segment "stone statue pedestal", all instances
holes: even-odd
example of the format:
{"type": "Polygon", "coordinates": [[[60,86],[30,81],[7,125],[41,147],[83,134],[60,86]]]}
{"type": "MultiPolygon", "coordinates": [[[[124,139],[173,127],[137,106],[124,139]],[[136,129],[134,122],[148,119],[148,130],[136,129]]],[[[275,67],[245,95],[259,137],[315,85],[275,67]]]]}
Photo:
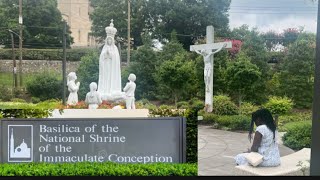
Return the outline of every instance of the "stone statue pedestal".
{"type": "Polygon", "coordinates": [[[59,111],[60,110],[56,109],[53,112],[51,117],[48,118],[122,118],[129,117],[127,118],[134,117],[148,117],[149,113],[149,109],[64,109],[61,115],[59,111]]]}
{"type": "Polygon", "coordinates": [[[124,103],[125,99],[125,92],[115,92],[117,93],[107,94],[102,94],[101,96],[102,100],[110,102],[119,102],[123,101],[124,103]]]}

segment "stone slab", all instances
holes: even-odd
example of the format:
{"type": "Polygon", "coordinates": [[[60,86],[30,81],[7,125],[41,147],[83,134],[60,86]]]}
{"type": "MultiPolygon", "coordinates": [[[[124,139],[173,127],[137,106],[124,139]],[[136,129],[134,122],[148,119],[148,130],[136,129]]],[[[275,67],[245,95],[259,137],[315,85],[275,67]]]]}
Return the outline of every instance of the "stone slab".
{"type": "Polygon", "coordinates": [[[149,115],[149,110],[147,109],[64,109],[62,113],[60,114],[59,110],[55,109],[53,112],[51,117],[48,118],[118,118],[133,117],[131,118],[138,117],[148,117],[149,115]]]}

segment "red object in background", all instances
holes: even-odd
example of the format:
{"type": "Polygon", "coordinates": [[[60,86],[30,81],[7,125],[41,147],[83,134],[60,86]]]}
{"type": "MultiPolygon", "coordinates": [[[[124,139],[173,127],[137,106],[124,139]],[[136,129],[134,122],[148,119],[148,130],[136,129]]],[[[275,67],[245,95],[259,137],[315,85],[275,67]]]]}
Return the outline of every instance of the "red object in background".
{"type": "Polygon", "coordinates": [[[232,48],[228,50],[229,54],[233,57],[238,53],[240,52],[242,44],[243,44],[241,40],[237,40],[233,39],[234,40],[228,39],[223,40],[226,41],[231,41],[232,43],[232,48]]]}

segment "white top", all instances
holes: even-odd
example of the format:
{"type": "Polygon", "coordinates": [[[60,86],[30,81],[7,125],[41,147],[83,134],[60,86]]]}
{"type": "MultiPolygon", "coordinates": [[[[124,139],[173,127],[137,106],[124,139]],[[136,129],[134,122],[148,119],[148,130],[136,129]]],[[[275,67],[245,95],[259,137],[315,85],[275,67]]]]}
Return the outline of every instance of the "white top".
{"type": "Polygon", "coordinates": [[[276,166],[280,164],[280,155],[278,146],[277,141],[277,130],[275,134],[276,135],[274,140],[273,132],[265,125],[261,125],[256,128],[256,131],[262,134],[262,138],[260,148],[259,146],[258,152],[264,156],[264,160],[263,161],[259,166],[276,166]]]}

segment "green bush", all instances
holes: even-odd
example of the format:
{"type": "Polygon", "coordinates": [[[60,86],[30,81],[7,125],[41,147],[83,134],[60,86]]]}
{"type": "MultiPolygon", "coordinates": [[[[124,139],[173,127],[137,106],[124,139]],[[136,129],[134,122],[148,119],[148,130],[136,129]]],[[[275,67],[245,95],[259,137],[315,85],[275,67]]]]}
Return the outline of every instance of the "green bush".
{"type": "Polygon", "coordinates": [[[312,116],[311,112],[306,112],[302,113],[296,113],[288,115],[279,116],[278,125],[279,131],[284,131],[284,129],[283,129],[285,125],[286,124],[292,122],[310,121],[312,120],[312,116]]]}
{"type": "MultiPolygon", "coordinates": [[[[23,59],[28,60],[62,60],[63,58],[63,53],[62,49],[23,49],[23,59]]],[[[82,56],[84,56],[89,53],[92,49],[86,48],[79,48],[75,49],[67,49],[66,53],[66,57],[68,61],[78,61],[80,60],[82,56]]],[[[0,59],[12,59],[12,50],[10,49],[0,49],[0,59]]],[[[19,59],[19,50],[15,50],[16,59],[19,59]]]]}
{"type": "Polygon", "coordinates": [[[218,95],[213,97],[213,113],[217,115],[234,115],[238,114],[238,109],[234,102],[231,101],[231,98],[225,95],[218,95]]]}
{"type": "Polygon", "coordinates": [[[223,128],[224,129],[231,130],[248,131],[250,126],[251,118],[247,116],[239,115],[234,115],[230,116],[220,116],[216,119],[216,123],[217,123],[219,129],[223,128]]]}
{"type": "Polygon", "coordinates": [[[252,104],[253,103],[247,102],[242,102],[240,107],[239,108],[239,114],[242,115],[251,116],[251,114],[259,109],[259,107],[252,104]]]}
{"type": "Polygon", "coordinates": [[[211,113],[204,113],[203,115],[202,113],[203,119],[201,123],[206,124],[211,124],[216,123],[217,118],[219,118],[219,115],[218,115],[211,113]]]}
{"type": "Polygon", "coordinates": [[[136,108],[139,109],[155,109],[157,108],[156,105],[152,104],[149,100],[145,99],[140,99],[142,100],[136,101],[136,108]]]}
{"type": "Polygon", "coordinates": [[[150,117],[160,116],[161,117],[186,117],[186,131],[187,151],[187,162],[190,163],[197,163],[198,155],[197,156],[198,148],[197,149],[198,129],[197,125],[198,121],[197,118],[198,114],[198,110],[196,109],[179,110],[171,109],[165,109],[158,108],[154,109],[150,109],[149,111],[150,117]]]}
{"type": "Polygon", "coordinates": [[[300,122],[295,122],[289,123],[284,126],[284,128],[286,132],[282,138],[284,145],[294,150],[299,150],[303,148],[310,148],[311,146],[311,135],[312,125],[312,121],[304,121],[300,122]]]}
{"type": "Polygon", "coordinates": [[[50,116],[52,112],[52,110],[50,109],[0,109],[0,114],[2,114],[3,118],[46,118],[50,116]]]}
{"type": "Polygon", "coordinates": [[[189,103],[186,101],[181,101],[177,103],[177,108],[182,109],[187,109],[189,107],[189,103]]]}
{"type": "Polygon", "coordinates": [[[201,100],[197,98],[193,98],[190,100],[189,101],[190,108],[194,109],[198,111],[203,109],[205,107],[205,103],[201,100]]]}
{"type": "Polygon", "coordinates": [[[18,98],[13,98],[9,101],[14,102],[26,103],[26,100],[18,98]]]}
{"type": "Polygon", "coordinates": [[[61,105],[61,101],[52,99],[53,100],[48,100],[40,102],[36,104],[30,103],[10,102],[0,102],[0,109],[59,109],[59,105],[61,105]]]}
{"type": "Polygon", "coordinates": [[[266,108],[270,110],[272,114],[277,115],[283,115],[289,113],[292,109],[294,104],[293,104],[292,100],[286,97],[282,97],[270,96],[268,102],[263,106],[266,108]]]}
{"type": "Polygon", "coordinates": [[[0,85],[0,99],[3,101],[11,101],[9,100],[13,98],[13,94],[12,90],[8,87],[3,85],[0,85]]]}
{"type": "Polygon", "coordinates": [[[33,78],[27,82],[27,86],[26,87],[27,91],[32,95],[30,96],[36,97],[43,101],[45,100],[62,98],[62,96],[63,82],[57,76],[52,73],[41,73],[36,75],[33,78]]]}
{"type": "Polygon", "coordinates": [[[58,163],[54,164],[44,163],[35,163],[13,164],[0,164],[0,176],[197,176],[197,164],[164,164],[160,163],[148,164],[123,164],[108,162],[100,163],[82,162],[77,163],[58,163]]]}
{"type": "Polygon", "coordinates": [[[95,51],[92,51],[80,59],[82,60],[81,61],[79,66],[76,72],[78,79],[79,82],[81,82],[78,93],[79,99],[85,99],[86,95],[90,90],[89,86],[91,84],[89,83],[96,82],[98,85],[99,73],[99,53],[95,51]]]}
{"type": "Polygon", "coordinates": [[[41,101],[40,98],[34,97],[31,98],[32,103],[36,103],[35,104],[40,102],[41,101]]]}

